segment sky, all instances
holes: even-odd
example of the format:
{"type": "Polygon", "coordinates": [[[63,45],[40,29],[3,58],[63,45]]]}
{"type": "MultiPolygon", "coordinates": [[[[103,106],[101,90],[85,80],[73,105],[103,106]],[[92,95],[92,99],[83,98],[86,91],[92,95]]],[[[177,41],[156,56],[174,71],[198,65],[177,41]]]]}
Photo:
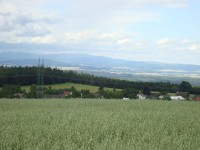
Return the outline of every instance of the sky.
{"type": "Polygon", "coordinates": [[[190,64],[200,64],[200,0],[33,0],[0,0],[0,53],[7,52],[26,52],[44,54],[75,53],[109,57],[137,61],[151,61],[171,63],[190,64]]]}

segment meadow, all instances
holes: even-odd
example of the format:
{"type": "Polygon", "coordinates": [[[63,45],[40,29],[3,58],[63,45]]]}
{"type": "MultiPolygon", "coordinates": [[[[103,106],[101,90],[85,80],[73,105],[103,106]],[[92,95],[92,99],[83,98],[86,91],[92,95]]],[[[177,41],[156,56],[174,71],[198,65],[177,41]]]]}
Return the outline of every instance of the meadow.
{"type": "Polygon", "coordinates": [[[30,99],[18,100],[0,99],[0,149],[3,150],[9,149],[42,150],[61,150],[59,149],[75,150],[81,149],[102,150],[160,150],[164,149],[169,150],[195,150],[200,149],[200,102],[180,102],[149,100],[131,100],[127,101],[119,100],[103,100],[81,99],[54,99],[48,100],[42,99],[38,100],[30,99]]]}
{"type": "MultiPolygon", "coordinates": [[[[91,92],[95,92],[99,91],[99,87],[97,86],[86,85],[73,83],[67,82],[68,83],[55,84],[49,85],[45,85],[43,86],[48,88],[50,86],[54,89],[62,89],[74,87],[79,91],[81,91],[83,89],[87,89],[91,92]]],[[[22,90],[23,89],[27,91],[29,91],[31,86],[22,86],[22,90]]],[[[105,90],[114,90],[111,88],[105,88],[105,90]]]]}

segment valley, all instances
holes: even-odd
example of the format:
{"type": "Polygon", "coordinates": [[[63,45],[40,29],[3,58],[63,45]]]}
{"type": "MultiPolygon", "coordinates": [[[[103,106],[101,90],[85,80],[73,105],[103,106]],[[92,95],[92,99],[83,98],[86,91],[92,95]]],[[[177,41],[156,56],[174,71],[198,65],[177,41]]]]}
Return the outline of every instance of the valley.
{"type": "Polygon", "coordinates": [[[13,59],[8,51],[7,53],[1,53],[0,58],[0,65],[13,66],[37,66],[39,58],[44,58],[45,66],[55,67],[64,70],[74,70],[78,72],[82,72],[91,74],[96,76],[100,76],[112,78],[123,79],[133,81],[156,82],[166,82],[179,83],[184,80],[190,82],[194,86],[200,86],[200,65],[184,64],[173,64],[158,62],[149,62],[129,60],[115,59],[107,57],[79,54],[66,53],[62,54],[37,54],[20,52],[15,54],[15,58],[13,59]]]}

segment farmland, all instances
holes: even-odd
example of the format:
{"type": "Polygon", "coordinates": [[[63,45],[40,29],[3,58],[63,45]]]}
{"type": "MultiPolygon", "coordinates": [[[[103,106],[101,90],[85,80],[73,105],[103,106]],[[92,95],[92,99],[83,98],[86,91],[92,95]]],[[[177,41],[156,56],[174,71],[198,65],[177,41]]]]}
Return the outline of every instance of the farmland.
{"type": "Polygon", "coordinates": [[[29,99],[20,100],[0,99],[0,149],[56,149],[71,149],[75,150],[80,149],[107,149],[111,150],[124,149],[171,149],[178,149],[182,150],[187,149],[199,149],[200,145],[199,140],[200,142],[200,103],[196,102],[182,102],[160,101],[153,100],[149,101],[129,100],[131,101],[113,100],[102,100],[76,99],[60,100],[56,99],[52,100],[27,100],[29,99]]]}
{"type": "MultiPolygon", "coordinates": [[[[68,83],[55,84],[49,85],[44,85],[44,87],[48,87],[50,86],[55,89],[62,89],[74,87],[79,91],[83,90],[81,89],[87,89],[91,91],[89,92],[97,92],[99,89],[99,87],[97,86],[86,85],[73,83],[68,82],[68,83]]],[[[22,86],[22,89],[26,89],[24,90],[29,91],[31,86],[22,86]]],[[[105,88],[105,90],[113,90],[110,88],[105,88]]]]}

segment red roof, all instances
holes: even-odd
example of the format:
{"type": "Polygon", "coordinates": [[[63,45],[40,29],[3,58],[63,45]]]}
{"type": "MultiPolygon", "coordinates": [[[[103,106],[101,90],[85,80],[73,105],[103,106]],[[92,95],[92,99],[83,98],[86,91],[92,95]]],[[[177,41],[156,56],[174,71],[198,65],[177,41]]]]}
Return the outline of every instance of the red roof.
{"type": "Polygon", "coordinates": [[[64,92],[63,95],[68,96],[68,95],[72,95],[72,92],[64,92]]]}
{"type": "Polygon", "coordinates": [[[196,96],[196,101],[200,101],[200,96],[198,96],[197,98],[196,96]]]}

